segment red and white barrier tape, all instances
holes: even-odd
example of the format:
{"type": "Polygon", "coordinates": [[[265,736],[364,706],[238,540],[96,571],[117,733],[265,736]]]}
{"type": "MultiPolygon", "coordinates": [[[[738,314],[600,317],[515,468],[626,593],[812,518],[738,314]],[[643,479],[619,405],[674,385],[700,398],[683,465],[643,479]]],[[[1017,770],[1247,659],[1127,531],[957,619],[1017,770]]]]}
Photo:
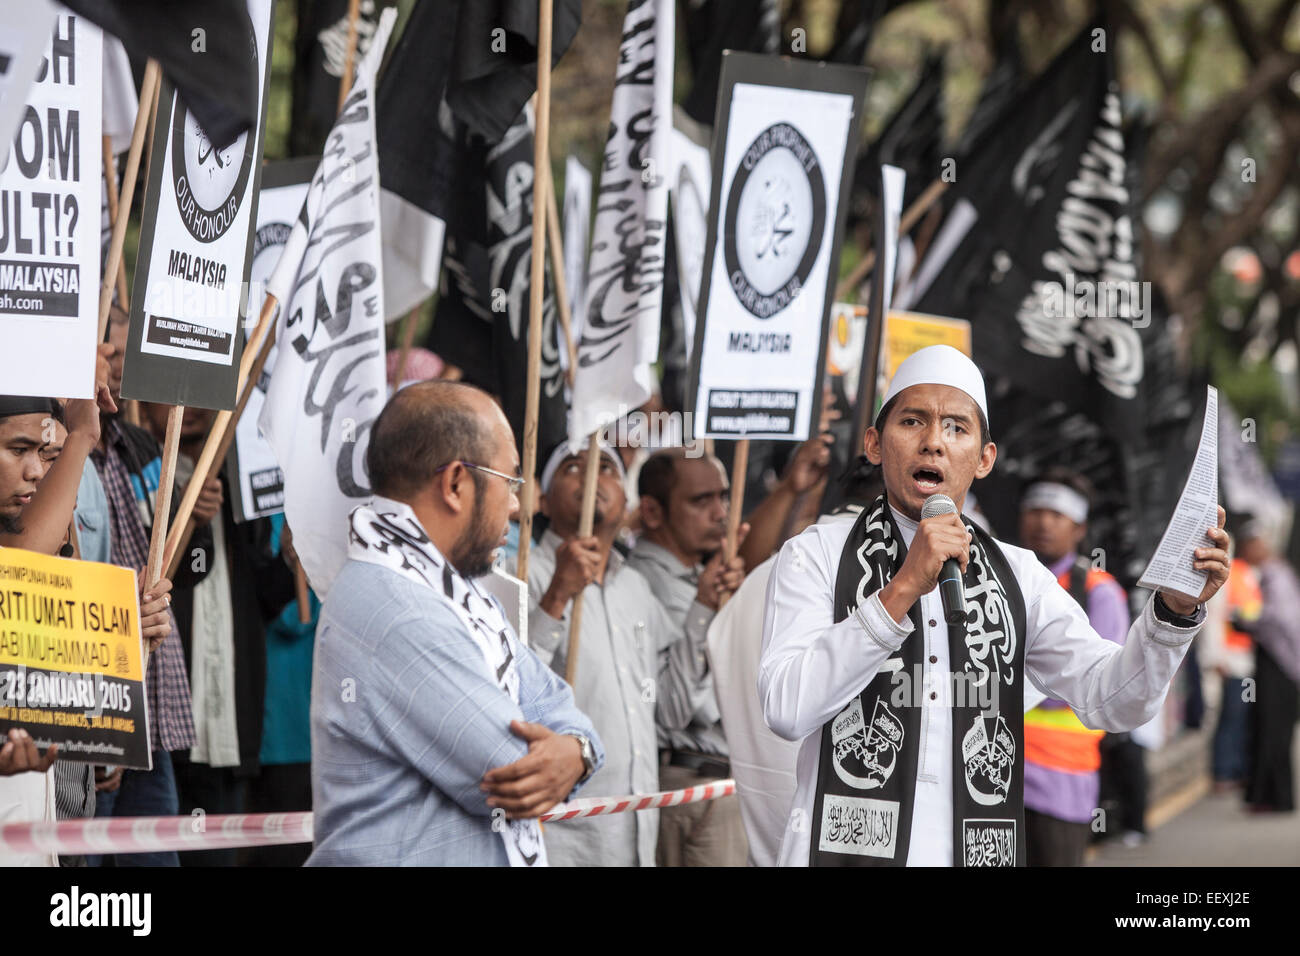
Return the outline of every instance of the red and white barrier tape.
{"type": "Polygon", "coordinates": [[[655,809],[716,799],[735,793],[735,780],[727,779],[681,790],[644,795],[584,798],[558,805],[539,819],[543,822],[558,822],[578,818],[649,809],[655,809]]]}
{"type": "Polygon", "coordinates": [[[0,827],[0,849],[24,853],[54,853],[69,855],[205,850],[311,842],[313,838],[311,811],[272,814],[201,815],[169,817],[127,817],[69,820],[52,823],[11,823],[0,827]]]}
{"type": "MultiPolygon", "coordinates": [[[[96,855],[127,853],[205,850],[301,843],[313,841],[313,815],[310,811],[270,814],[201,815],[169,817],[129,817],[69,820],[52,823],[11,823],[0,826],[0,850],[29,854],[96,855]]],[[[558,805],[540,818],[542,822],[558,822],[579,818],[668,807],[721,798],[735,793],[735,781],[728,779],[681,790],[643,795],[585,798],[558,805]]]]}

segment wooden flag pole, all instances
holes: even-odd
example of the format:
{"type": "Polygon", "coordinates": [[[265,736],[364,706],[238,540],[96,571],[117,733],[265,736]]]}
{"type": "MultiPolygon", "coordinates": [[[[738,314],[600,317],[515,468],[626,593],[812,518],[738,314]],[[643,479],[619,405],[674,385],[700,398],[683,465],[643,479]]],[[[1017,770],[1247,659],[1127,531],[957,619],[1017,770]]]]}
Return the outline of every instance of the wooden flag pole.
{"type": "MultiPolygon", "coordinates": [[[[112,137],[105,135],[102,139],[102,149],[110,235],[117,222],[119,207],[118,187],[115,158],[112,151],[112,137]]],[[[124,259],[120,259],[115,286],[120,307],[126,312],[130,311],[124,259]]],[[[140,425],[138,400],[122,400],[122,412],[124,420],[131,425],[140,425]]]]}
{"type": "Polygon", "coordinates": [[[547,178],[547,229],[552,269],[554,278],[559,317],[569,358],[566,378],[570,389],[574,385],[577,363],[577,344],[573,334],[571,305],[564,268],[562,236],[553,174],[548,163],[546,170],[547,178]]]}
{"type": "MultiPolygon", "coordinates": [[[[578,532],[578,537],[589,537],[594,531],[594,515],[599,465],[603,454],[598,431],[592,433],[589,439],[583,488],[582,504],[578,532]]],[[[571,687],[575,686],[583,606],[583,593],[579,592],[573,599],[565,672],[565,680],[571,687]]]]}
{"type": "MultiPolygon", "coordinates": [[[[105,184],[110,231],[111,232],[116,223],[119,209],[115,158],[112,151],[112,137],[105,134],[102,138],[102,146],[105,184]]],[[[119,303],[123,309],[129,312],[129,306],[124,261],[119,260],[119,266],[115,278],[116,287],[119,303]]]]}
{"type": "Polygon", "coordinates": [[[162,576],[165,540],[181,431],[185,406],[175,404],[169,408],[162,454],[161,469],[155,498],[154,515],[146,572],[146,589],[155,586],[162,576]]]}
{"type": "MultiPolygon", "coordinates": [[[[905,236],[947,189],[949,184],[942,180],[936,180],[930,184],[911,206],[902,215],[899,226],[899,237],[905,236]]],[[[836,286],[835,297],[838,302],[849,294],[861,283],[874,267],[876,256],[875,250],[870,250],[843,281],[836,286]]]]}
{"type": "MultiPolygon", "coordinates": [[[[187,527],[202,486],[218,461],[217,454],[235,417],[231,411],[219,411],[195,467],[194,474],[183,496],[174,521],[167,535],[165,553],[168,557],[167,566],[170,575],[178,564],[183,542],[187,542],[192,529],[187,527]]],[[[253,366],[257,366],[259,372],[265,361],[263,354],[269,338],[277,300],[267,293],[257,326],[246,344],[238,370],[236,393],[242,397],[246,384],[250,382],[253,366]]],[[[240,411],[247,402],[243,398],[243,404],[236,406],[240,411]]],[[[227,451],[230,445],[227,441],[223,446],[227,451]]]]}
{"type": "MultiPolygon", "coordinates": [[[[274,343],[276,330],[272,327],[252,368],[247,382],[241,392],[239,400],[233,412],[220,412],[208,438],[221,427],[223,434],[211,457],[211,468],[220,469],[220,463],[225,461],[236,434],[235,426],[240,419],[256,386],[274,343]],[[222,416],[228,416],[228,421],[223,421],[222,416]]],[[[184,550],[196,528],[196,524],[191,516],[178,538],[174,537],[174,530],[169,533],[166,551],[168,576],[172,577],[179,565],[179,556],[184,550]]],[[[205,460],[205,454],[200,453],[200,464],[205,460]]],[[[206,441],[204,450],[206,454],[207,448],[206,441]]]]}
{"type": "MultiPolygon", "coordinates": [[[[749,439],[742,437],[737,440],[734,448],[729,505],[724,551],[724,561],[729,562],[738,554],[738,533],[742,515],[749,456],[749,439]]],[[[731,594],[723,594],[719,607],[725,604],[731,594]]]]}
{"type": "Polygon", "coordinates": [[[358,42],[358,21],[360,10],[360,0],[350,0],[348,11],[348,30],[344,65],[343,72],[340,82],[336,114],[341,112],[352,85],[355,59],[358,42]]]}
{"type": "Polygon", "coordinates": [[[146,66],[140,93],[140,102],[133,130],[118,208],[125,210],[114,223],[101,288],[97,342],[104,341],[117,271],[122,267],[122,253],[146,131],[149,124],[160,76],[160,69],[156,60],[150,59],[146,66]]]}
{"type": "Polygon", "coordinates": [[[525,478],[519,520],[519,547],[516,572],[518,578],[526,583],[534,512],[538,495],[536,470],[542,324],[545,272],[546,218],[546,195],[549,178],[549,128],[553,18],[552,0],[539,0],[538,59],[535,129],[533,204],[530,274],[530,309],[529,313],[525,419],[521,455],[522,472],[525,478]]]}

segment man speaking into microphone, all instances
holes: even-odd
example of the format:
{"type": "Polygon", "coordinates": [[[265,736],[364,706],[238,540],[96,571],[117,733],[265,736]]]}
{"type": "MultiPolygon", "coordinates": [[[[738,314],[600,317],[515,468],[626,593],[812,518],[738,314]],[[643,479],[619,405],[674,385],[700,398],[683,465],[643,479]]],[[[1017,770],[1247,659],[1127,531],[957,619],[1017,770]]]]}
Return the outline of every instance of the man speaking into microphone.
{"type": "Polygon", "coordinates": [[[1023,705],[1026,692],[1063,699],[1087,727],[1114,732],[1130,731],[1158,713],[1179,663],[1205,618],[1204,604],[1228,579],[1227,539],[1221,507],[1216,528],[1206,529],[1214,547],[1190,549],[1186,559],[1207,576],[1199,596],[1156,591],[1133,624],[1123,647],[1099,637],[1078,605],[1030,551],[999,542],[960,514],[972,481],[991,472],[998,452],[990,437],[984,382],[973,361],[949,346],[936,345],[917,351],[899,366],[863,447],[866,457],[881,468],[886,491],[852,523],[816,524],[783,545],[769,582],[758,687],[767,724],[778,735],[800,743],[795,797],[781,847],[781,865],[844,866],[1004,866],[1025,864],[1023,705]]]}

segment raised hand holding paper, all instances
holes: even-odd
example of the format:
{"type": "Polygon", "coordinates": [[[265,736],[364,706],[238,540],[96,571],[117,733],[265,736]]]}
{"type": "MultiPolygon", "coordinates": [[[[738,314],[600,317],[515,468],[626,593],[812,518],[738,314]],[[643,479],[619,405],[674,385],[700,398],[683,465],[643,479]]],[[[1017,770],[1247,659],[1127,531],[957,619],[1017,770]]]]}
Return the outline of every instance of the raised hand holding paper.
{"type": "Polygon", "coordinates": [[[1218,525],[1218,391],[1212,386],[1207,386],[1208,392],[1205,416],[1199,445],[1192,467],[1174,513],[1157,549],[1138,582],[1141,587],[1175,591],[1193,598],[1201,594],[1207,582],[1207,573],[1193,567],[1195,548],[1216,547],[1205,531],[1218,525]]]}

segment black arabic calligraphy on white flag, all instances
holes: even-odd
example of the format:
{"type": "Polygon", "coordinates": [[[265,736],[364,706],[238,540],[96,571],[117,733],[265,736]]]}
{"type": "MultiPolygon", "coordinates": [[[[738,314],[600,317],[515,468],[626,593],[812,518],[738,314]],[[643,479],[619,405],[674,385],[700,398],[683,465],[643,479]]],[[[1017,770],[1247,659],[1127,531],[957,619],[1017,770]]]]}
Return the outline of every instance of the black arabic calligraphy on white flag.
{"type": "Polygon", "coordinates": [[[617,65],[609,129],[599,186],[585,294],[584,320],[569,429],[571,441],[577,441],[647,401],[653,392],[651,363],[657,358],[665,261],[674,42],[674,7],[671,0],[629,0],[617,65]]]}
{"type": "Polygon", "coordinates": [[[374,79],[396,13],[391,8],[383,13],[372,48],[359,66],[356,81],[328,139],[305,203],[266,290],[279,300],[276,361],[260,423],[284,473],[284,512],[295,536],[295,545],[314,591],[323,598],[346,559],[349,512],[371,494],[363,466],[370,428],[386,401],[384,316],[378,170],[375,147],[374,79]]]}

